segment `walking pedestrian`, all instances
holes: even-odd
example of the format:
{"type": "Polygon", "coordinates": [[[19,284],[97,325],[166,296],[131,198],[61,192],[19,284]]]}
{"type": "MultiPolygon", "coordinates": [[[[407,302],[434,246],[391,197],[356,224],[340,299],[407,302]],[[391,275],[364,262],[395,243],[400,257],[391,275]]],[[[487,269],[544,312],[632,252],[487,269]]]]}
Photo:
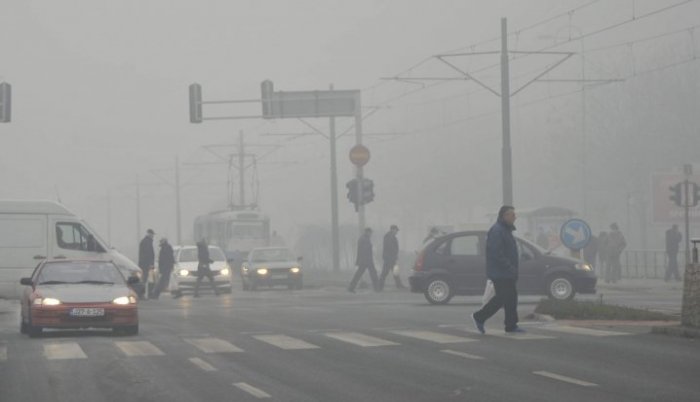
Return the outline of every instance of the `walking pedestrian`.
{"type": "Polygon", "coordinates": [[[175,263],[174,250],[166,238],[162,238],[159,243],[160,247],[158,262],[159,279],[151,298],[158,299],[161,292],[169,286],[170,277],[175,263]]]}
{"type": "Polygon", "coordinates": [[[597,257],[599,250],[598,238],[595,235],[591,234],[590,240],[588,244],[584,247],[583,252],[584,261],[592,266],[596,266],[597,257]]]}
{"type": "Polygon", "coordinates": [[[682,240],[682,236],[678,229],[678,225],[674,224],[671,228],[667,230],[665,238],[666,242],[666,253],[668,257],[668,263],[665,275],[665,281],[668,282],[672,275],[677,282],[681,280],[678,267],[678,258],[679,246],[682,240]]]}
{"type": "Polygon", "coordinates": [[[610,225],[611,232],[608,237],[607,249],[609,262],[606,272],[606,282],[610,282],[615,283],[621,279],[621,255],[627,244],[625,239],[616,222],[610,225]]]}
{"type": "Polygon", "coordinates": [[[429,232],[425,239],[423,241],[423,245],[424,247],[431,243],[432,241],[441,236],[444,235],[437,227],[432,227],[429,232]]]}
{"type": "Polygon", "coordinates": [[[139,252],[138,265],[142,271],[142,280],[145,285],[145,289],[144,294],[140,294],[139,297],[143,299],[147,295],[149,294],[149,278],[150,272],[154,269],[155,261],[155,254],[153,244],[153,239],[156,233],[151,229],[147,229],[146,234],[139,244],[139,252]]]}
{"type": "Polygon", "coordinates": [[[599,263],[597,268],[598,275],[604,279],[606,274],[609,259],[608,254],[608,233],[604,231],[601,231],[598,236],[598,259],[599,263]]]}
{"type": "Polygon", "coordinates": [[[396,236],[399,230],[397,225],[391,225],[390,230],[385,235],[383,239],[383,249],[382,253],[383,257],[383,265],[381,274],[379,280],[379,291],[383,290],[386,278],[391,270],[395,283],[397,289],[405,289],[404,285],[401,283],[401,279],[398,270],[394,269],[398,261],[399,247],[398,241],[396,236]]]}
{"type": "Polygon", "coordinates": [[[358,241],[356,265],[357,269],[347,290],[352,293],[354,293],[358,282],[363,275],[365,271],[369,271],[374,291],[379,291],[377,274],[374,262],[372,245],[371,240],[371,236],[372,232],[371,228],[366,228],[358,241]]]}
{"type": "Polygon", "coordinates": [[[206,239],[202,239],[197,243],[198,257],[197,279],[195,284],[194,297],[199,297],[199,290],[201,282],[204,277],[208,278],[211,286],[216,296],[220,295],[217,288],[209,265],[214,262],[210,258],[208,246],[206,239]]]}
{"type": "Polygon", "coordinates": [[[499,211],[497,221],[490,229],[487,235],[486,254],[486,275],[493,283],[495,294],[481,309],[472,314],[473,322],[480,333],[485,334],[484,323],[500,309],[504,307],[505,315],[505,333],[521,333],[526,331],[517,325],[519,320],[517,311],[518,297],[516,286],[518,278],[518,251],[513,232],[515,228],[514,223],[516,219],[515,210],[513,206],[502,206],[499,211]]]}

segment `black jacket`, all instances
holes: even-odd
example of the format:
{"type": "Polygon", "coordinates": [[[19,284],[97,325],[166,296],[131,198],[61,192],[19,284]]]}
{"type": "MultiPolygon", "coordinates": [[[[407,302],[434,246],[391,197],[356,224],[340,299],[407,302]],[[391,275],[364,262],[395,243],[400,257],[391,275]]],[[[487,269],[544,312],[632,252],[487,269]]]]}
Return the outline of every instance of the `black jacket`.
{"type": "Polygon", "coordinates": [[[153,247],[153,239],[149,236],[145,236],[141,241],[139,247],[139,258],[138,263],[139,267],[143,269],[147,269],[154,266],[155,260],[155,253],[153,247]]]}
{"type": "Polygon", "coordinates": [[[360,267],[374,267],[373,252],[370,236],[363,234],[358,241],[357,256],[356,265],[360,267]]]}
{"type": "Polygon", "coordinates": [[[161,245],[159,256],[159,263],[158,267],[161,274],[166,273],[170,273],[174,266],[175,262],[173,249],[171,245],[167,243],[161,245]]]}
{"type": "Polygon", "coordinates": [[[398,241],[396,237],[392,231],[385,234],[383,241],[383,260],[386,262],[391,262],[395,263],[398,259],[399,247],[398,241]]]}
{"type": "Polygon", "coordinates": [[[205,270],[205,271],[209,268],[209,264],[213,262],[210,258],[208,246],[203,242],[197,243],[198,255],[198,261],[199,263],[198,270],[205,270]]]}
{"type": "Polygon", "coordinates": [[[505,279],[518,280],[518,253],[516,241],[513,235],[514,227],[502,221],[498,221],[490,229],[487,236],[486,255],[487,277],[492,280],[505,279]]]}

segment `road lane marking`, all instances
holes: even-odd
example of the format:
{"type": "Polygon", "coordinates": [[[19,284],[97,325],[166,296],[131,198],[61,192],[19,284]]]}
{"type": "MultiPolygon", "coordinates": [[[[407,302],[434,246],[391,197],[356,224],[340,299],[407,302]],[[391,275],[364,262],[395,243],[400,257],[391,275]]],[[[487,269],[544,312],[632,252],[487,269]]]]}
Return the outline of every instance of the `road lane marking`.
{"type": "Polygon", "coordinates": [[[533,374],[534,374],[564,382],[586,387],[597,387],[598,385],[596,384],[561,375],[545,371],[534,371],[533,374]]]}
{"type": "Polygon", "coordinates": [[[244,382],[240,382],[238,383],[234,383],[233,385],[242,390],[260,399],[267,398],[271,398],[271,396],[265,392],[244,382]]]}
{"type": "Polygon", "coordinates": [[[66,343],[52,343],[44,344],[44,354],[47,359],[52,360],[75,359],[85,359],[87,357],[79,345],[74,342],[68,342],[66,343]]]}
{"type": "Polygon", "coordinates": [[[484,360],[484,358],[480,356],[470,354],[462,352],[451,350],[441,350],[441,352],[469,359],[476,360],[484,360]]]}
{"type": "Polygon", "coordinates": [[[217,369],[205,361],[199,358],[193,357],[195,358],[191,358],[188,360],[200,368],[205,371],[217,371],[217,369]]]}
{"type": "Polygon", "coordinates": [[[398,330],[396,331],[389,331],[392,333],[403,336],[423,340],[429,341],[442,344],[449,343],[457,343],[472,342],[477,340],[475,339],[462,337],[446,334],[439,333],[430,331],[412,330],[398,330]]]}
{"type": "Polygon", "coordinates": [[[119,349],[128,356],[157,356],[164,355],[164,353],[154,345],[147,341],[122,341],[118,342],[114,342],[119,349]]]}
{"type": "Polygon", "coordinates": [[[359,333],[353,332],[339,332],[335,333],[325,333],[325,336],[345,342],[364,347],[368,347],[387,346],[398,345],[398,343],[393,342],[370,336],[359,333]]]}
{"type": "Polygon", "coordinates": [[[191,338],[189,339],[185,339],[185,341],[191,344],[199,349],[205,353],[224,353],[243,352],[243,350],[224,340],[216,338],[191,338]]]}
{"type": "Polygon", "coordinates": [[[7,361],[7,346],[4,345],[0,345],[0,361],[7,361]]]}
{"type": "Polygon", "coordinates": [[[258,335],[253,337],[254,338],[272,345],[282,349],[289,350],[317,349],[320,347],[312,344],[299,339],[298,339],[284,335],[258,335]]]}
{"type": "Polygon", "coordinates": [[[468,328],[464,330],[469,333],[476,334],[482,336],[492,336],[509,339],[520,340],[535,340],[556,339],[556,337],[549,336],[539,335],[528,333],[506,333],[501,330],[499,331],[490,331],[487,327],[487,331],[485,335],[480,334],[477,330],[468,328]]]}
{"type": "Polygon", "coordinates": [[[632,335],[629,333],[594,329],[581,327],[561,325],[555,325],[551,326],[544,326],[540,328],[548,331],[552,331],[566,333],[571,334],[593,336],[600,337],[609,336],[613,336],[632,335]]]}

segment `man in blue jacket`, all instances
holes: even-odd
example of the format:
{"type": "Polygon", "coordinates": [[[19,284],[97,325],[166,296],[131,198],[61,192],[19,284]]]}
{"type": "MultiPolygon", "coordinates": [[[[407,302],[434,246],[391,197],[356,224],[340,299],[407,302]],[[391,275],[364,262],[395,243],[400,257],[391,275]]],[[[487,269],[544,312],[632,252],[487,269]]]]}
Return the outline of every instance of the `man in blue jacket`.
{"type": "Polygon", "coordinates": [[[485,334],[484,323],[503,306],[505,313],[505,332],[510,333],[526,332],[518,326],[517,304],[518,300],[516,285],[518,277],[518,251],[516,241],[512,233],[515,229],[514,223],[516,219],[514,207],[510,206],[502,206],[499,211],[497,222],[491,227],[487,235],[486,254],[486,276],[494,283],[495,296],[484,306],[472,315],[474,323],[480,333],[485,334]]]}

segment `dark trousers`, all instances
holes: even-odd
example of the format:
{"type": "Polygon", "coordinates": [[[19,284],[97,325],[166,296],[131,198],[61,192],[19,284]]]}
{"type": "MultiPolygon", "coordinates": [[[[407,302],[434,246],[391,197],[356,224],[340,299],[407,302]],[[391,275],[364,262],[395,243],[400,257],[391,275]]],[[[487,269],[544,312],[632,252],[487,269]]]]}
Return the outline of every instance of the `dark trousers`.
{"type": "MultiPolygon", "coordinates": [[[[379,284],[378,286],[379,290],[383,290],[386,279],[389,273],[393,271],[393,267],[396,265],[396,261],[389,260],[385,260],[383,263],[382,271],[379,278],[379,284]]],[[[399,275],[393,275],[396,287],[396,288],[400,289],[404,288],[399,275]]]]}
{"type": "Polygon", "coordinates": [[[474,314],[474,318],[478,321],[483,323],[495,314],[499,309],[503,307],[505,312],[505,330],[510,331],[516,328],[519,320],[517,311],[518,297],[516,286],[516,280],[508,279],[499,279],[493,280],[495,295],[487,304],[474,314]]]}
{"type": "Polygon", "coordinates": [[[200,266],[198,269],[197,278],[194,291],[194,296],[198,296],[199,290],[200,285],[204,277],[208,278],[211,286],[215,293],[218,297],[218,290],[214,281],[213,274],[208,266],[200,266]]]}
{"type": "Polygon", "coordinates": [[[378,282],[377,273],[374,264],[367,266],[358,266],[355,274],[354,275],[348,288],[349,291],[354,291],[356,286],[360,279],[363,275],[366,270],[368,271],[372,282],[373,289],[377,291],[379,290],[378,286],[378,282]]]}
{"type": "Polygon", "coordinates": [[[157,299],[162,291],[168,287],[170,279],[170,276],[172,271],[170,270],[164,270],[164,271],[160,273],[160,277],[157,283],[153,292],[152,297],[157,299]]]}
{"type": "Polygon", "coordinates": [[[669,281],[672,275],[676,281],[681,281],[680,277],[677,257],[679,252],[668,252],[668,265],[665,274],[665,281],[669,281]]]}

